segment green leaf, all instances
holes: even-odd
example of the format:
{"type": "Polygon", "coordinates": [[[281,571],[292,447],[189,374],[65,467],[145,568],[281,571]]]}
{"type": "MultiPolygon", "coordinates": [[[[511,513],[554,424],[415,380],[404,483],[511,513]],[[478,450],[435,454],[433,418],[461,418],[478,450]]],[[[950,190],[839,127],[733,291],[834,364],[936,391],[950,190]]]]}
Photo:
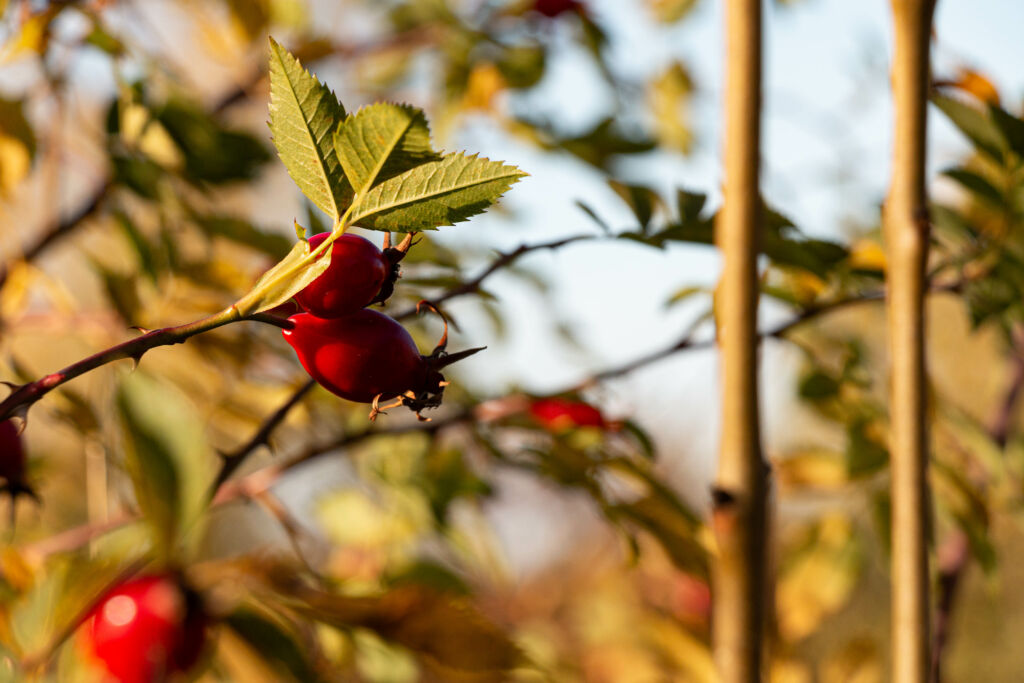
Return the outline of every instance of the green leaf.
{"type": "Polygon", "coordinates": [[[364,108],[342,121],[335,132],[333,140],[334,148],[352,187],[356,193],[363,194],[379,183],[423,164],[441,158],[431,148],[429,127],[423,112],[411,106],[386,103],[378,103],[364,108]]]}
{"type": "Polygon", "coordinates": [[[273,258],[280,259],[289,253],[292,245],[291,240],[282,235],[262,230],[246,220],[229,215],[212,214],[208,215],[197,215],[193,217],[196,222],[207,234],[220,237],[248,246],[273,258]]]}
{"type": "Polygon", "coordinates": [[[270,43],[270,126],[279,155],[295,183],[310,200],[336,221],[351,202],[351,188],[345,178],[335,151],[331,133],[345,116],[344,109],[331,90],[304,69],[298,60],[271,38],[270,43]]]}
{"type": "Polygon", "coordinates": [[[290,674],[291,680],[306,682],[321,681],[322,677],[316,673],[305,655],[304,647],[298,643],[296,637],[285,627],[269,617],[248,608],[242,608],[227,616],[225,623],[257,652],[277,669],[279,675],[290,674]]]}
{"type": "Polygon", "coordinates": [[[707,288],[702,286],[684,286],[673,293],[665,302],[665,307],[670,308],[690,298],[695,295],[707,292],[707,288]]]}
{"type": "Polygon", "coordinates": [[[950,97],[939,95],[933,95],[932,101],[950,120],[963,134],[969,138],[976,148],[998,162],[1002,163],[1005,144],[1000,132],[991,119],[979,110],[950,97]]]}
{"type": "Polygon", "coordinates": [[[847,428],[847,446],[846,450],[847,470],[848,475],[852,478],[868,476],[877,472],[887,465],[889,460],[889,452],[885,445],[874,438],[870,433],[870,421],[863,418],[858,418],[847,428]]]}
{"type": "Polygon", "coordinates": [[[484,211],[525,174],[517,168],[476,156],[460,154],[450,155],[438,161],[426,163],[388,180],[375,187],[362,197],[353,211],[352,223],[368,228],[398,232],[429,230],[463,221],[484,211]]]}
{"type": "Polygon", "coordinates": [[[166,553],[173,553],[180,533],[192,526],[192,522],[201,514],[209,463],[209,452],[202,423],[185,397],[173,388],[137,371],[123,379],[117,395],[117,404],[125,434],[125,466],[133,483],[137,503],[147,521],[155,531],[159,549],[166,553]]]}
{"type": "Polygon", "coordinates": [[[659,542],[669,556],[673,564],[681,571],[703,577],[707,577],[708,567],[707,552],[698,539],[696,530],[690,520],[665,498],[655,493],[632,502],[610,506],[608,511],[615,516],[626,518],[652,534],[659,542]]]}
{"type": "Polygon", "coordinates": [[[993,121],[1012,150],[1019,156],[1024,158],[1024,121],[996,105],[989,104],[989,109],[990,115],[993,121]]]}
{"type": "Polygon", "coordinates": [[[244,316],[269,310],[287,301],[318,277],[330,266],[332,248],[325,247],[318,258],[311,260],[307,258],[310,254],[308,242],[299,240],[293,247],[287,256],[260,277],[250,292],[235,303],[235,308],[244,316]]]}
{"type": "Polygon", "coordinates": [[[217,184],[251,180],[258,173],[260,166],[269,161],[271,156],[263,143],[247,132],[228,129],[221,125],[195,103],[175,96],[153,112],[153,116],[165,129],[184,156],[184,177],[195,183],[203,182],[217,184]]]}
{"type": "Polygon", "coordinates": [[[838,393],[840,388],[839,382],[834,378],[828,374],[820,370],[813,370],[800,379],[798,391],[800,397],[812,401],[819,401],[835,397],[838,393]]]}
{"type": "Polygon", "coordinates": [[[993,185],[990,181],[979,174],[966,168],[959,167],[945,170],[941,173],[958,183],[978,197],[997,207],[1006,207],[1006,202],[1003,193],[993,185]]]}
{"type": "Polygon", "coordinates": [[[642,233],[646,233],[656,210],[662,205],[662,199],[651,189],[641,185],[626,184],[613,179],[608,181],[609,185],[631,209],[641,228],[642,233]]]}

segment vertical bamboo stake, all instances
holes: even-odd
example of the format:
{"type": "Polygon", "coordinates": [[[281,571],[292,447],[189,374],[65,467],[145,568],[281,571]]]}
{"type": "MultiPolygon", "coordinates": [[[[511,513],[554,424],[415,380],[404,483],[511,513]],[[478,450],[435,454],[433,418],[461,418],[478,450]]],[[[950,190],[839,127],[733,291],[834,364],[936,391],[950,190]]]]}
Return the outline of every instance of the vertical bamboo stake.
{"type": "Polygon", "coordinates": [[[724,261],[718,299],[722,392],[722,431],[712,520],[718,548],[713,574],[714,592],[713,635],[715,660],[723,683],[755,682],[761,679],[763,637],[766,603],[766,545],[767,472],[760,449],[757,370],[758,347],[757,326],[757,260],[762,209],[759,188],[759,158],[761,87],[761,0],[727,0],[726,9],[727,74],[726,79],[724,147],[724,203],[716,232],[724,261]]]}
{"type": "Polygon", "coordinates": [[[894,48],[892,83],[895,118],[893,170],[889,195],[884,208],[883,225],[889,253],[887,308],[892,369],[891,386],[892,570],[893,682],[898,683],[925,683],[929,674],[929,579],[927,545],[928,523],[926,397],[924,350],[924,320],[925,268],[929,236],[925,186],[926,112],[929,83],[929,41],[935,0],[891,0],[894,25],[894,48]]]}

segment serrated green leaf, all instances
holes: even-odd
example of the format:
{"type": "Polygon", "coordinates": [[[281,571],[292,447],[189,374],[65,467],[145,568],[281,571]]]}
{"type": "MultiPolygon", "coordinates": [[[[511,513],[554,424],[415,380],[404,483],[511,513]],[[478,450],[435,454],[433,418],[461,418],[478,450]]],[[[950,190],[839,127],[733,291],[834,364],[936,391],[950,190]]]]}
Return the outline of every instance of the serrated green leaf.
{"type": "Polygon", "coordinates": [[[375,187],[362,197],[354,208],[352,222],[366,228],[399,232],[429,230],[467,220],[485,210],[516,182],[527,174],[512,166],[472,155],[451,154],[438,161],[426,163],[388,180],[375,187]]]}
{"type": "Polygon", "coordinates": [[[334,147],[346,175],[355,192],[362,194],[381,182],[428,162],[441,158],[431,147],[429,126],[422,111],[411,106],[386,103],[378,103],[364,108],[341,122],[334,135],[334,147]]]}
{"type": "Polygon", "coordinates": [[[318,277],[329,267],[332,249],[325,247],[317,259],[308,259],[310,254],[307,241],[299,241],[293,247],[287,256],[260,277],[250,292],[236,302],[234,306],[242,316],[250,315],[269,310],[287,301],[318,277]]]}
{"type": "Polygon", "coordinates": [[[331,90],[308,72],[296,58],[271,38],[270,43],[270,126],[279,155],[295,183],[310,200],[335,220],[339,218],[351,201],[351,188],[346,179],[334,148],[332,132],[345,115],[344,109],[331,90]]]}

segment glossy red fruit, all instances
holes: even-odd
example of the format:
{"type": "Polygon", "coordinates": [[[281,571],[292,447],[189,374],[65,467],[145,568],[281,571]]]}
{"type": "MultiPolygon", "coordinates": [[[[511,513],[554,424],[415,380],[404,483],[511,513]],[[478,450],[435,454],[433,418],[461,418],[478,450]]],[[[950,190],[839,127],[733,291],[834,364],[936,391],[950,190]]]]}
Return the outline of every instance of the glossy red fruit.
{"type": "MultiPolygon", "coordinates": [[[[391,270],[391,265],[380,249],[370,241],[353,234],[343,234],[331,244],[331,262],[327,270],[294,297],[305,311],[322,318],[337,318],[361,309],[369,304],[377,295],[391,270]]],[[[310,250],[315,249],[328,237],[329,233],[321,233],[309,238],[310,250]]]]}
{"type": "Polygon", "coordinates": [[[552,431],[560,431],[577,427],[593,427],[604,428],[608,425],[599,410],[585,402],[562,398],[548,398],[534,400],[529,408],[530,415],[538,422],[552,431]]]}
{"type": "Polygon", "coordinates": [[[3,478],[8,487],[24,485],[26,458],[18,428],[12,420],[0,421],[0,478],[3,478]]]}
{"type": "Polygon", "coordinates": [[[121,683],[152,683],[165,680],[174,672],[186,672],[196,664],[205,643],[207,618],[194,595],[187,592],[173,575],[158,574],[137,577],[121,584],[105,595],[87,618],[84,633],[85,647],[100,661],[112,680],[121,683]]]}
{"type": "Polygon", "coordinates": [[[543,15],[552,18],[556,17],[568,11],[574,11],[582,8],[582,4],[577,0],[535,0],[533,7],[534,10],[543,15]]]}
{"type": "Polygon", "coordinates": [[[380,394],[385,399],[425,386],[428,369],[411,336],[399,323],[387,316],[371,309],[361,309],[342,318],[324,319],[303,312],[288,318],[296,327],[283,331],[284,338],[295,350],[304,368],[320,384],[336,395],[355,402],[370,403],[380,394]]]}

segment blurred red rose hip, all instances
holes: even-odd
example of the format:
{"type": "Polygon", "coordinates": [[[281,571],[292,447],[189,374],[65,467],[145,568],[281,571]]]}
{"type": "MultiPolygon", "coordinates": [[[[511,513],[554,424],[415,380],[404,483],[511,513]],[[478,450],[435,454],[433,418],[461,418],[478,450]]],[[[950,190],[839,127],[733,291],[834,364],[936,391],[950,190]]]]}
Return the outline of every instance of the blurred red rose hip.
{"type": "Polygon", "coordinates": [[[86,620],[84,632],[85,646],[102,664],[112,680],[121,683],[153,683],[166,680],[170,674],[187,671],[195,665],[205,644],[207,619],[196,597],[185,589],[172,574],[159,574],[133,578],[117,586],[104,596],[86,620]]]}

